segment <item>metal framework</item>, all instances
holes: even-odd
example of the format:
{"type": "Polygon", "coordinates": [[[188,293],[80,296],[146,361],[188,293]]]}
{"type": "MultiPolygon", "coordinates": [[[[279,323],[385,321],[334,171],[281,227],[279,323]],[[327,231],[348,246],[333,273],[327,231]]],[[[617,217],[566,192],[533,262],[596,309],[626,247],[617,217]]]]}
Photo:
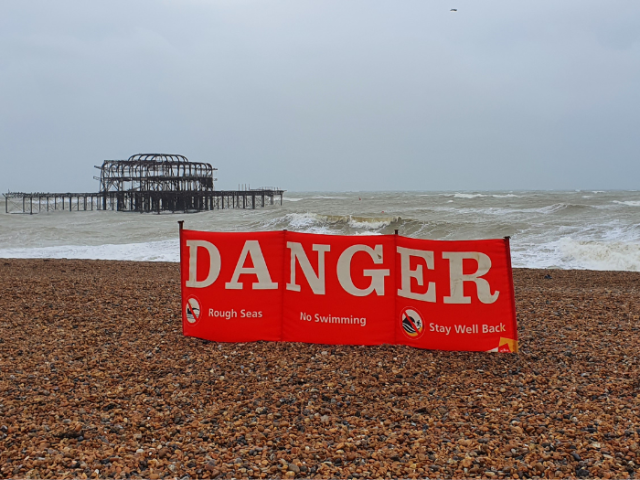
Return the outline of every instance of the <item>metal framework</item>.
{"type": "Polygon", "coordinates": [[[166,154],[136,154],[125,160],[105,160],[101,166],[94,166],[100,170],[100,177],[93,177],[100,182],[100,192],[116,191],[121,192],[157,192],[161,191],[170,192],[202,192],[214,190],[214,173],[217,169],[208,163],[190,162],[184,155],[166,154]]]}
{"type": "Polygon", "coordinates": [[[268,188],[231,191],[215,191],[213,172],[218,170],[207,163],[191,162],[183,155],[169,154],[136,154],[125,160],[105,160],[101,166],[96,166],[100,171],[100,175],[94,177],[100,184],[98,193],[33,193],[11,192],[5,194],[5,213],[21,213],[32,214],[47,211],[65,210],[70,211],[109,210],[147,213],[176,212],[187,212],[231,208],[255,208],[259,206],[273,205],[275,197],[279,196],[281,206],[284,190],[276,188],[268,188]]]}

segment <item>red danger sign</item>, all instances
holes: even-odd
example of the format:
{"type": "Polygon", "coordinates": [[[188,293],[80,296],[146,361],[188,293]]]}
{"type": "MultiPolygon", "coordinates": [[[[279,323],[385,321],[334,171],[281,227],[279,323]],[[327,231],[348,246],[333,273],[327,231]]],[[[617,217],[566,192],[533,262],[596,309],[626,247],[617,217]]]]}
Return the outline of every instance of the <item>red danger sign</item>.
{"type": "Polygon", "coordinates": [[[187,335],[215,341],[240,342],[264,340],[335,344],[403,344],[426,349],[514,352],[517,348],[517,325],[508,239],[468,241],[436,241],[412,239],[396,235],[380,236],[340,236],[305,234],[289,232],[216,233],[183,230],[181,234],[181,281],[183,304],[183,332],[187,335]]]}

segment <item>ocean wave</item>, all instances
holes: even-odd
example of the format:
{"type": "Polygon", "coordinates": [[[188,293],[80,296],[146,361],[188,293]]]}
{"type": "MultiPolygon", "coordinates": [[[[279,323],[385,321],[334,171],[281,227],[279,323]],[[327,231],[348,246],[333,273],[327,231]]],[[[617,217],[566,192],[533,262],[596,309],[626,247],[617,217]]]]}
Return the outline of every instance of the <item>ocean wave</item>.
{"type": "Polygon", "coordinates": [[[567,268],[576,268],[600,270],[640,271],[640,244],[632,244],[616,242],[581,241],[567,238],[559,240],[558,244],[562,257],[563,264],[568,266],[567,268]]]}
{"type": "Polygon", "coordinates": [[[371,217],[348,215],[333,215],[311,214],[315,220],[323,223],[336,224],[347,224],[354,228],[376,230],[390,225],[395,222],[397,222],[402,218],[395,216],[381,216],[371,217]]]}
{"type": "MultiPolygon", "coordinates": [[[[188,229],[222,231],[267,231],[282,230],[333,235],[369,235],[392,234],[397,228],[401,235],[415,238],[445,240],[511,237],[513,265],[517,267],[640,271],[640,195],[631,191],[609,192],[597,195],[585,189],[580,195],[573,192],[522,192],[518,191],[472,192],[415,192],[363,193],[368,201],[354,202],[360,193],[309,192],[284,198],[286,205],[256,210],[227,209],[185,216],[188,229]],[[588,201],[581,198],[593,195],[588,201]],[[349,200],[338,200],[342,195],[349,200]]],[[[176,220],[183,217],[163,215],[130,215],[114,212],[75,212],[71,214],[65,211],[51,215],[20,216],[0,214],[0,257],[25,258],[69,258],[153,261],[179,261],[176,220]]]]}
{"type": "Polygon", "coordinates": [[[348,222],[351,227],[356,228],[372,230],[378,230],[391,225],[400,221],[402,217],[377,217],[371,218],[354,216],[350,216],[348,222]]]}
{"type": "MultiPolygon", "coordinates": [[[[605,271],[640,271],[640,243],[637,238],[633,241],[604,239],[595,240],[565,236],[546,242],[531,242],[532,238],[523,238],[520,243],[515,237],[512,241],[512,262],[514,267],[537,268],[582,269],[605,271]]],[[[620,232],[611,234],[611,238],[621,238],[620,232]]]]}
{"type": "Polygon", "coordinates": [[[640,206],[640,201],[619,201],[615,200],[611,203],[613,203],[630,206],[640,206]]]}
{"type": "Polygon", "coordinates": [[[397,216],[374,216],[334,215],[306,212],[304,213],[290,213],[280,217],[268,221],[263,224],[260,229],[270,229],[277,230],[284,229],[308,233],[337,234],[343,234],[347,235],[360,233],[361,231],[368,232],[380,232],[385,229],[400,223],[403,219],[397,216]]]}
{"type": "MultiPolygon", "coordinates": [[[[579,211],[585,209],[600,208],[597,206],[561,203],[549,205],[543,207],[529,208],[506,207],[498,206],[468,206],[463,207],[451,206],[433,206],[428,209],[434,212],[448,212],[458,214],[491,215],[494,216],[509,215],[522,216],[522,214],[550,214],[566,210],[574,210],[579,211]]],[[[446,203],[452,203],[454,200],[450,200],[446,203]]]]}
{"type": "Polygon", "coordinates": [[[540,208],[534,209],[522,209],[522,211],[527,212],[541,213],[546,214],[555,213],[561,210],[567,209],[571,205],[564,203],[558,203],[560,204],[555,204],[540,208]]]}
{"type": "Polygon", "coordinates": [[[598,208],[598,206],[569,203],[558,203],[547,206],[533,209],[528,208],[518,209],[517,212],[534,213],[539,213],[546,214],[555,213],[566,210],[569,211],[582,211],[590,209],[598,208]]]}

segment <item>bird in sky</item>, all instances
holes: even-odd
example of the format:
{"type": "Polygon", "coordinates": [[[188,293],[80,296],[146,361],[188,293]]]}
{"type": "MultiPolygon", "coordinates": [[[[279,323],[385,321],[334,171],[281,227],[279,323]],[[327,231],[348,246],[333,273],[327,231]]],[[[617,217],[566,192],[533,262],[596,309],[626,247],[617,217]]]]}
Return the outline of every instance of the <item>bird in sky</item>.
{"type": "Polygon", "coordinates": [[[450,12],[457,12],[457,9],[451,9],[450,12]]]}

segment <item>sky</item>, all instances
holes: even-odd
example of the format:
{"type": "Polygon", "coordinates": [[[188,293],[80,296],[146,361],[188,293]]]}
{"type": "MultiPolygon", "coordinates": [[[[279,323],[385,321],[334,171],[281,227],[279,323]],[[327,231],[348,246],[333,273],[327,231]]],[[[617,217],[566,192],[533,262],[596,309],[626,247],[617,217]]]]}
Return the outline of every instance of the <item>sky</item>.
{"type": "Polygon", "coordinates": [[[92,192],[98,189],[96,166],[106,159],[125,159],[136,153],[177,153],[218,168],[216,188],[233,190],[240,184],[281,187],[291,191],[426,190],[639,189],[640,180],[640,2],[629,0],[451,0],[134,0],[43,0],[3,0],[0,4],[0,191],[92,192]]]}

